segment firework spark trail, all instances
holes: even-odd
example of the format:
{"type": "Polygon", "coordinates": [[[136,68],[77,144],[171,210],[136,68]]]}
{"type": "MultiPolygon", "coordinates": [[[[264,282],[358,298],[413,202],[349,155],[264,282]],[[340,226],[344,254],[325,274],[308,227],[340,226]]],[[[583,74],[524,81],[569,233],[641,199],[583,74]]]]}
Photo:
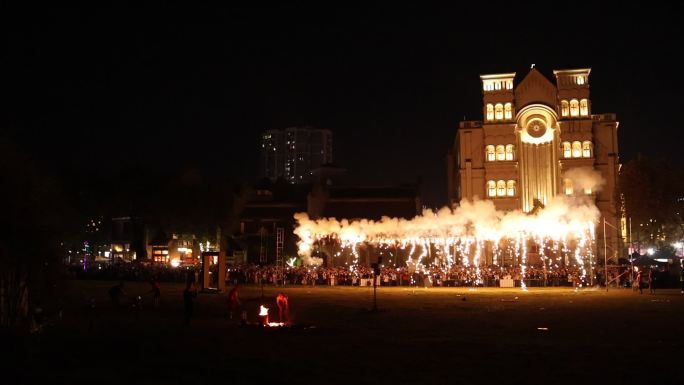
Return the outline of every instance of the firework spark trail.
{"type": "Polygon", "coordinates": [[[462,264],[467,268],[470,264],[470,258],[471,244],[469,239],[467,239],[463,244],[462,254],[463,258],[462,264]]]}
{"type": "Polygon", "coordinates": [[[357,247],[358,243],[357,244],[356,242],[351,245],[354,258],[353,264],[352,265],[350,269],[351,269],[353,275],[357,277],[358,277],[358,272],[357,268],[359,259],[359,256],[357,247]]]}
{"type": "Polygon", "coordinates": [[[498,258],[500,250],[498,245],[499,244],[495,242],[492,244],[493,258],[493,265],[497,266],[498,264],[498,258]]]}
{"type": "Polygon", "coordinates": [[[526,277],[527,253],[527,242],[526,242],[522,232],[520,234],[521,241],[520,239],[520,242],[522,250],[521,269],[521,289],[527,291],[527,287],[524,281],[526,277]]]}
{"type": "Polygon", "coordinates": [[[476,285],[480,285],[482,282],[481,278],[480,261],[480,257],[482,248],[481,241],[480,241],[476,243],[476,249],[473,261],[474,266],[475,264],[476,272],[476,285]]]}
{"type": "Polygon", "coordinates": [[[423,264],[421,263],[424,257],[426,257],[428,253],[428,241],[426,240],[422,240],[421,247],[422,251],[417,260],[416,265],[417,269],[422,272],[423,270],[423,264]]]}

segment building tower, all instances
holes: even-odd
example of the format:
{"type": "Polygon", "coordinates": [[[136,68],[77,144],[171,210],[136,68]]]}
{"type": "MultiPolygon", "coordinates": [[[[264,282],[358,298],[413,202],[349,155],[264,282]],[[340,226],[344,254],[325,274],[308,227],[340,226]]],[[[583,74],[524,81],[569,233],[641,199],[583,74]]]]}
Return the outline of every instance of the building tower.
{"type": "MultiPolygon", "coordinates": [[[[481,75],[483,98],[483,121],[464,121],[460,123],[453,148],[448,157],[448,184],[451,203],[456,204],[462,199],[491,199],[498,209],[531,211],[537,206],[546,205],[556,194],[574,195],[581,194],[592,196],[603,218],[616,228],[620,227],[615,199],[615,192],[619,167],[617,134],[618,124],[615,114],[592,114],[590,95],[590,69],[557,70],[553,72],[556,80],[555,85],[536,69],[532,68],[518,85],[514,84],[516,73],[481,75]],[[592,168],[600,173],[606,183],[599,192],[572,185],[571,179],[562,177],[569,171],[580,167],[592,168]]],[[[606,232],[609,259],[619,253],[620,237],[619,231],[611,227],[606,232]]],[[[597,228],[598,252],[603,255],[602,226],[597,228]]]]}

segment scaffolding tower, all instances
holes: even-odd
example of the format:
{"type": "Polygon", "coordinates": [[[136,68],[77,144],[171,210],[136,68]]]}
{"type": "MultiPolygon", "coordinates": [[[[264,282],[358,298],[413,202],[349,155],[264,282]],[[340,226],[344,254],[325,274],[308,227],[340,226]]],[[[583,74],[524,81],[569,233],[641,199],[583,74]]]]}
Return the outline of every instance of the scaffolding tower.
{"type": "Polygon", "coordinates": [[[283,277],[284,267],[284,258],[283,254],[284,242],[284,228],[278,227],[276,230],[276,261],[277,277],[278,281],[282,281],[283,277]]]}

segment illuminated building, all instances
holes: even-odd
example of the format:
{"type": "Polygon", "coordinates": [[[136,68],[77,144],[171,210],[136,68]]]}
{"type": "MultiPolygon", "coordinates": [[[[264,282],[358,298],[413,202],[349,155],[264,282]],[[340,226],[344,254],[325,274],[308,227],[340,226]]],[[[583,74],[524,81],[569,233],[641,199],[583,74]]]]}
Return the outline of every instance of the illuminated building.
{"type": "MultiPolygon", "coordinates": [[[[515,83],[516,73],[481,75],[483,102],[483,120],[460,122],[454,146],[448,158],[448,175],[449,197],[453,205],[464,199],[491,199],[498,209],[531,211],[537,206],[546,205],[552,197],[561,194],[575,195],[584,194],[592,196],[606,222],[620,228],[620,222],[616,211],[615,192],[619,167],[617,134],[618,124],[615,114],[593,114],[590,93],[590,69],[554,70],[555,84],[533,67],[519,83],[515,83]],[[568,171],[579,168],[589,168],[599,172],[605,182],[599,191],[580,188],[565,176],[568,171]]],[[[607,237],[608,257],[619,254],[619,231],[608,226],[607,237]]],[[[597,229],[598,253],[603,255],[602,230],[602,224],[597,229]]]]}
{"type": "Polygon", "coordinates": [[[300,183],[310,183],[312,179],[312,171],[326,164],[332,163],[332,134],[330,130],[324,129],[316,129],[308,127],[292,127],[282,130],[268,130],[263,133],[261,139],[261,176],[272,181],[282,178],[291,184],[300,183]]]}

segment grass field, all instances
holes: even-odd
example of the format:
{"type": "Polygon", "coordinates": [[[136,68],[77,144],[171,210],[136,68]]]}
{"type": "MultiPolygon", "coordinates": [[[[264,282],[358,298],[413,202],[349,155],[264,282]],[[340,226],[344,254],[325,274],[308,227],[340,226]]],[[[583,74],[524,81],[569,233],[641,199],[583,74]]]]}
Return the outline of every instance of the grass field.
{"type": "MultiPolygon", "coordinates": [[[[72,281],[66,294],[63,320],[53,320],[43,333],[20,342],[11,356],[10,367],[20,378],[18,383],[43,383],[152,384],[201,383],[215,379],[223,383],[326,384],[388,383],[453,384],[538,383],[555,384],[606,383],[683,384],[682,351],[684,344],[684,295],[674,290],[664,290],[654,295],[640,295],[624,289],[574,291],[570,289],[491,289],[437,288],[428,289],[380,288],[378,294],[379,312],[371,313],[372,289],[353,287],[264,287],[265,306],[270,307],[272,320],[278,314],[274,299],[279,289],[288,294],[294,323],[315,326],[307,329],[263,330],[255,327],[241,328],[237,320],[226,319],[227,294],[200,294],[195,303],[195,315],[189,327],[182,325],[182,285],[162,283],[162,305],[157,310],[149,306],[151,299],[146,295],[143,310],[115,309],[108,303],[107,290],[114,282],[72,281]],[[96,297],[96,310],[89,313],[86,299],[96,297]]],[[[260,287],[244,287],[240,295],[251,322],[256,322],[261,298],[260,287]]],[[[146,283],[126,283],[126,302],[150,289],[146,283]]]]}

